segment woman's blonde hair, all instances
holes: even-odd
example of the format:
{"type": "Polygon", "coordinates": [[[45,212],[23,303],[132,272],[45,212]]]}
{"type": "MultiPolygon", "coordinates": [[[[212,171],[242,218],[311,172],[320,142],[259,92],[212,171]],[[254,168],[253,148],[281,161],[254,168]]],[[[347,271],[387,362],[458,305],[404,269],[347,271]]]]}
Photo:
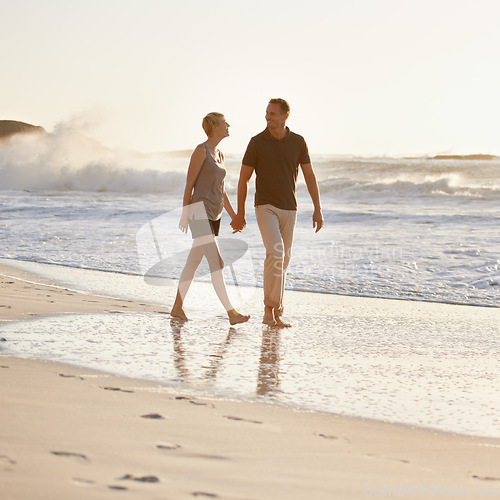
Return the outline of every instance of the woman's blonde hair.
{"type": "Polygon", "coordinates": [[[210,112],[212,113],[208,113],[203,119],[202,124],[203,129],[209,138],[211,134],[214,126],[218,124],[223,120],[225,119],[224,115],[220,113],[216,112],[210,112]]]}

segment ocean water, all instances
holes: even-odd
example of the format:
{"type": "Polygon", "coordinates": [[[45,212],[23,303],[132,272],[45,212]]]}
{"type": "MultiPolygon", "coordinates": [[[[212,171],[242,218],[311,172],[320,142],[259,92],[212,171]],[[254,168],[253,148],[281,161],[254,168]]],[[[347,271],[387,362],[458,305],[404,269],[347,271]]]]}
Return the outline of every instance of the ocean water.
{"type": "MultiPolygon", "coordinates": [[[[500,437],[498,384],[500,279],[500,160],[471,161],[388,158],[348,158],[329,155],[312,157],[321,190],[325,227],[315,235],[311,225],[312,206],[302,179],[298,187],[299,212],[287,285],[288,314],[295,328],[278,331],[260,326],[262,269],[265,255],[252,208],[253,187],[249,192],[248,226],[241,234],[233,235],[225,214],[219,240],[226,263],[225,273],[232,302],[253,316],[250,322],[230,329],[209,283],[207,266],[201,268],[186,302],[186,312],[196,320],[182,326],[163,315],[128,314],[69,316],[0,324],[2,354],[55,360],[156,381],[178,392],[266,401],[311,410],[374,418],[475,435],[500,437]]],[[[0,149],[0,259],[69,287],[109,296],[119,296],[170,305],[191,239],[177,229],[188,158],[106,151],[90,142],[56,134],[43,138],[24,138],[0,149]],[[161,263],[160,275],[149,273],[161,263]]],[[[235,155],[226,157],[226,190],[234,202],[241,158],[235,155]]]]}
{"type": "MultiPolygon", "coordinates": [[[[318,178],[325,220],[325,227],[316,235],[311,228],[312,206],[300,173],[298,190],[299,212],[287,285],[289,289],[348,295],[430,301],[499,307],[500,303],[500,160],[443,160],[387,158],[348,158],[331,156],[312,156],[318,178]]],[[[141,229],[156,220],[168,234],[164,243],[171,255],[184,245],[176,228],[189,159],[104,150],[91,142],[60,133],[43,138],[25,137],[0,149],[0,257],[141,275],[145,270],[141,262],[141,229]]],[[[261,284],[264,252],[252,207],[253,186],[249,192],[247,229],[233,237],[227,215],[223,216],[221,238],[237,240],[247,247],[253,261],[252,276],[240,276],[240,284],[253,286],[261,284]]],[[[226,188],[234,205],[241,157],[234,155],[226,158],[226,188]]],[[[182,254],[173,260],[165,276],[177,279],[183,264],[182,254]]]]}

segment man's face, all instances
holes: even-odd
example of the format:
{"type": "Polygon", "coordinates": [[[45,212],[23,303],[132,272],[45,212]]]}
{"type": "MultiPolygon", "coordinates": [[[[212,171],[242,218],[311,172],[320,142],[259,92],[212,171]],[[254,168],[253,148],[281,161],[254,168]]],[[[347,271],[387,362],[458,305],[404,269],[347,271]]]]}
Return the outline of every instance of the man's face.
{"type": "Polygon", "coordinates": [[[281,106],[277,103],[270,103],[267,107],[266,112],[266,116],[265,116],[268,128],[271,129],[277,129],[285,127],[285,123],[288,117],[288,113],[283,114],[281,111],[281,106]]]}

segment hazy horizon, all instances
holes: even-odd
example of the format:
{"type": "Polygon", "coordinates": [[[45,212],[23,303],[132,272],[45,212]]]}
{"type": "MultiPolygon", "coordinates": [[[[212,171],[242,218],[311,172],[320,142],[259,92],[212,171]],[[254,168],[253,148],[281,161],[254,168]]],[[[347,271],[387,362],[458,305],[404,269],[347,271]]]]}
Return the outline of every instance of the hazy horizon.
{"type": "MultiPolygon", "coordinates": [[[[162,155],[172,155],[177,152],[180,157],[189,157],[195,148],[164,150],[146,151],[123,146],[111,147],[91,135],[70,126],[66,127],[61,122],[51,131],[42,125],[24,122],[17,120],[6,120],[0,119],[0,121],[10,121],[17,122],[36,127],[42,127],[48,134],[55,135],[61,133],[77,134],[93,141],[97,141],[100,145],[112,152],[127,151],[147,156],[162,155]]],[[[428,157],[440,156],[475,157],[473,156],[486,157],[491,156],[498,157],[500,156],[493,153],[486,153],[477,151],[473,152],[456,153],[447,151],[424,153],[402,153],[397,155],[377,154],[365,154],[310,151],[311,156],[319,157],[324,156],[340,158],[361,158],[365,159],[374,158],[391,158],[400,159],[404,158],[413,159],[420,159],[428,157]]],[[[245,150],[227,152],[224,146],[226,142],[230,140],[230,137],[220,144],[220,149],[224,151],[226,156],[230,157],[239,156],[243,156],[245,150]]],[[[1,137],[0,139],[0,149],[2,146],[1,137]]],[[[206,136],[200,140],[206,140],[206,136]]],[[[13,134],[12,137],[17,134],[13,134]]]]}
{"type": "Polygon", "coordinates": [[[415,2],[355,0],[351,2],[310,0],[306,6],[297,0],[254,1],[251,6],[227,0],[208,3],[197,0],[188,3],[129,0],[89,0],[83,4],[58,0],[4,2],[0,24],[0,39],[5,48],[4,65],[8,70],[0,100],[3,117],[43,126],[49,131],[68,123],[112,148],[128,148],[145,152],[193,149],[204,137],[200,119],[210,111],[222,111],[231,125],[231,135],[222,145],[227,154],[244,151],[249,138],[265,128],[264,113],[269,97],[283,97],[291,103],[290,128],[305,137],[312,153],[366,156],[385,156],[453,154],[500,154],[496,123],[500,110],[500,66],[498,60],[500,4],[494,0],[423,0],[415,2]]]}

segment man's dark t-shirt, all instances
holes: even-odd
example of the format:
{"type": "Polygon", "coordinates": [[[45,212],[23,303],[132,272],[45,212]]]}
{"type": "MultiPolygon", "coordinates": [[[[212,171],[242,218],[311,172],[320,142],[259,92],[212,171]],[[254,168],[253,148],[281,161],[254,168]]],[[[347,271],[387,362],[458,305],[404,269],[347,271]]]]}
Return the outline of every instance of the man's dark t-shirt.
{"type": "Polygon", "coordinates": [[[273,137],[267,128],[259,134],[251,138],[242,161],[244,165],[254,168],[256,176],[255,206],[270,204],[278,208],[286,210],[297,210],[296,191],[296,184],[299,164],[307,164],[311,163],[306,142],[303,137],[290,131],[287,126],[285,138],[279,140],[273,137]]]}

